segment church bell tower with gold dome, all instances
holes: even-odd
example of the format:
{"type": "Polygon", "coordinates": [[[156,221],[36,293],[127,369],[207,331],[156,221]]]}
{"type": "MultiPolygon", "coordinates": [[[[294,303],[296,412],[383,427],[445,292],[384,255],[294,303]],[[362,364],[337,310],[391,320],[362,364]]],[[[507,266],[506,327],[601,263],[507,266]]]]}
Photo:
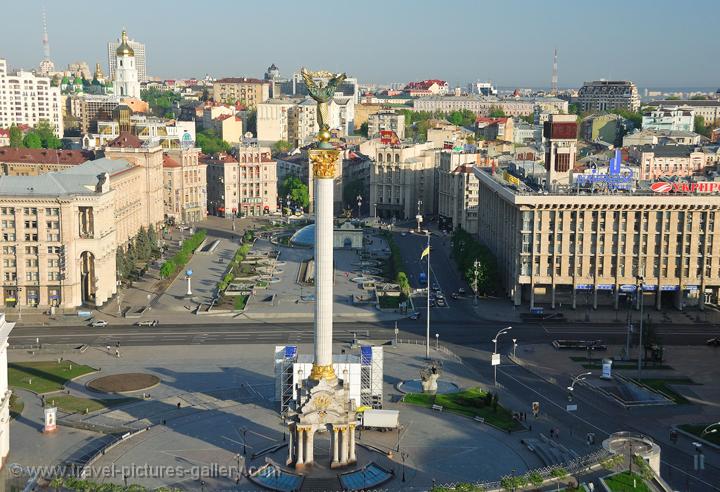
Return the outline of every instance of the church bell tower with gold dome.
{"type": "Polygon", "coordinates": [[[116,51],[116,57],[115,78],[113,82],[114,93],[121,97],[130,97],[140,99],[140,86],[136,64],[134,49],[129,45],[126,31],[123,30],[121,36],[121,42],[116,51]]]}

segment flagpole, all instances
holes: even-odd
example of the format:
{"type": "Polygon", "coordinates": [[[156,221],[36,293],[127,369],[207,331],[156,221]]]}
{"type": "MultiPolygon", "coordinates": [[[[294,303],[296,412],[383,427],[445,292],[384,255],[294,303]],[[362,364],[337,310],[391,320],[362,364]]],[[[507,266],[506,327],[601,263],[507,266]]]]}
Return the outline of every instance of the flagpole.
{"type": "Polygon", "coordinates": [[[427,237],[427,294],[426,298],[427,302],[426,333],[426,359],[430,360],[430,294],[431,288],[430,265],[430,232],[429,228],[426,233],[427,237]]]}

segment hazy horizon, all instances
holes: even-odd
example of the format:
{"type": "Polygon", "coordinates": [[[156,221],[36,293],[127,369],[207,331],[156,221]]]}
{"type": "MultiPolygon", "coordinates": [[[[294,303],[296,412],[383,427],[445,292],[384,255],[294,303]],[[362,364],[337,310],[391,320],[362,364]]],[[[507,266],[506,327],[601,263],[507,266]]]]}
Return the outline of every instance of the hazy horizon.
{"type": "MultiPolygon", "coordinates": [[[[58,71],[66,69],[69,62],[86,61],[91,69],[99,62],[107,74],[107,44],[126,28],[130,37],[146,44],[148,75],[165,78],[244,76],[261,77],[271,62],[276,64],[285,78],[303,66],[347,72],[361,82],[383,84],[431,78],[445,79],[452,84],[487,79],[502,87],[550,87],[554,48],[559,51],[559,87],[579,87],[586,79],[627,79],[644,88],[715,88],[720,86],[720,66],[707,61],[716,58],[712,43],[702,43],[700,33],[715,32],[714,15],[693,15],[692,37],[686,23],[676,27],[678,4],[667,0],[606,1],[601,8],[590,3],[567,0],[548,0],[541,9],[533,0],[508,0],[501,5],[477,0],[451,0],[440,5],[427,1],[365,2],[363,6],[319,0],[312,3],[211,0],[201,4],[183,0],[172,3],[125,0],[123,9],[105,9],[88,0],[45,3],[52,59],[58,71]]],[[[3,4],[2,11],[12,21],[0,33],[0,54],[12,68],[35,69],[42,58],[42,1],[3,4]]],[[[714,12],[712,0],[695,0],[682,5],[683,13],[714,12]]]]}

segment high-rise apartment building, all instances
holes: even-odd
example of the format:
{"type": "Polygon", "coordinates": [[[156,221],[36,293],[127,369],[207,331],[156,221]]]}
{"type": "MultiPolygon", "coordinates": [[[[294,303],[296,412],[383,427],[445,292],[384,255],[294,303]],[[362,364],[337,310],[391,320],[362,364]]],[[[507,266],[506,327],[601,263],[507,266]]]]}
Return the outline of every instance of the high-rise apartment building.
{"type": "Polygon", "coordinates": [[[20,71],[13,74],[8,74],[7,63],[5,59],[0,58],[0,128],[6,128],[15,125],[27,125],[33,127],[43,120],[48,121],[58,137],[63,137],[63,115],[60,88],[51,86],[51,78],[37,76],[30,72],[20,71]]]}
{"type": "Polygon", "coordinates": [[[270,98],[270,82],[253,78],[241,77],[233,77],[231,78],[224,78],[216,80],[213,85],[213,99],[218,103],[223,103],[234,104],[238,102],[249,108],[256,108],[258,104],[262,103],[270,98]]]}
{"type": "MultiPolygon", "coordinates": [[[[138,78],[139,83],[148,81],[146,65],[146,52],[144,44],[128,38],[125,43],[131,48],[134,53],[135,59],[135,66],[137,70],[138,78]]],[[[117,60],[117,51],[123,41],[122,38],[108,43],[108,53],[109,75],[110,80],[114,80],[116,76],[117,60]]]]}
{"type": "Polygon", "coordinates": [[[578,92],[578,101],[581,111],[585,112],[600,111],[609,111],[615,109],[620,109],[632,111],[637,111],[640,106],[640,99],[638,91],[634,83],[630,81],[620,81],[598,80],[597,81],[585,82],[578,92]]]}

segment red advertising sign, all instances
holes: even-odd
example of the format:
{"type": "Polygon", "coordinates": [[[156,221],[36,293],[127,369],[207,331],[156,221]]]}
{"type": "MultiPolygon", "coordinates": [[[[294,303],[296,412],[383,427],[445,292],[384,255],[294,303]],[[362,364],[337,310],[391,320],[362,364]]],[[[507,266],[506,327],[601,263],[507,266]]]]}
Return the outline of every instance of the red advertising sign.
{"type": "Polygon", "coordinates": [[[675,183],[667,182],[658,182],[652,183],[650,187],[653,192],[660,193],[715,193],[720,192],[720,182],[703,182],[679,182],[675,183]]]}

